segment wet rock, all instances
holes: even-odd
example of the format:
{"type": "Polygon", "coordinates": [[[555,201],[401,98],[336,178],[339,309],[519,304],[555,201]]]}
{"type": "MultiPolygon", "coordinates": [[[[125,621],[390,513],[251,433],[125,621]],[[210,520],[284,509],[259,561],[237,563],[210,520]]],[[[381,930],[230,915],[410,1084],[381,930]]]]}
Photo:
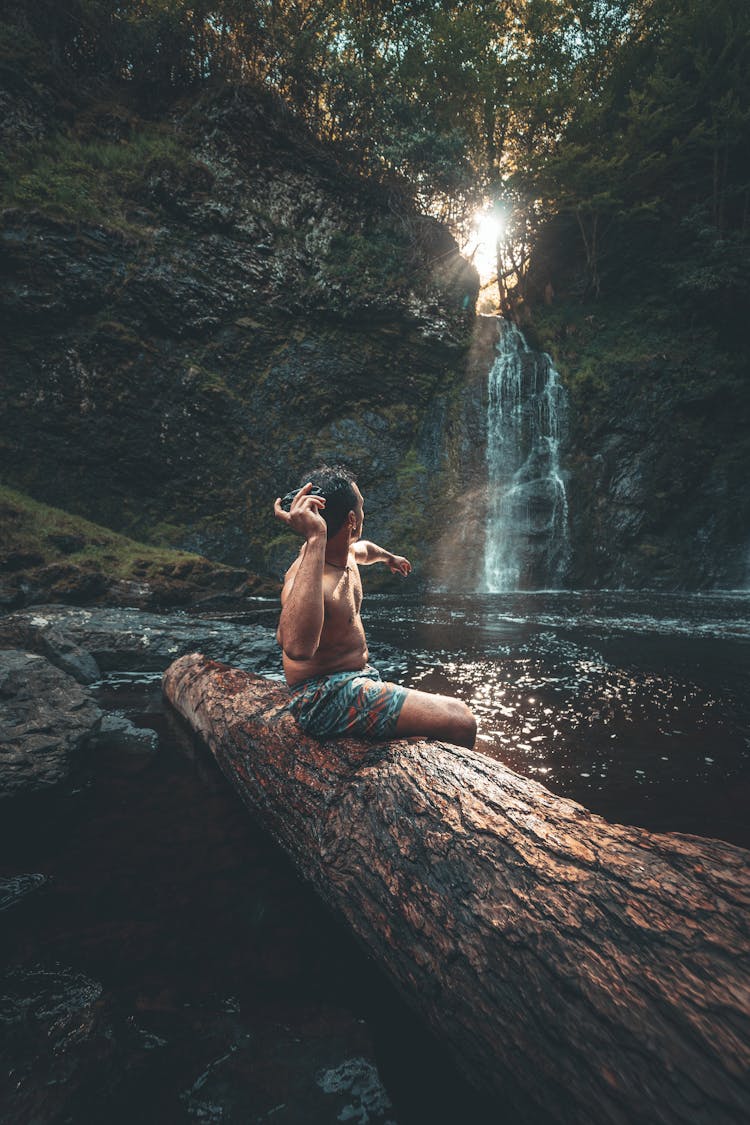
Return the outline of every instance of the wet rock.
{"type": "Polygon", "coordinates": [[[48,882],[48,876],[39,873],[23,874],[0,878],[0,911],[8,910],[14,907],[21,901],[31,894],[38,890],[48,882]]]}
{"type": "Polygon", "coordinates": [[[3,1101],[3,1120],[7,1125],[68,1120],[76,1095],[94,1069],[101,1078],[101,1067],[116,1050],[101,1007],[102,985],[72,968],[31,966],[11,969],[0,981],[0,1053],[10,1080],[3,1101]]]}
{"type": "Polygon", "coordinates": [[[104,715],[99,730],[95,738],[95,745],[105,745],[109,748],[115,748],[133,752],[153,752],[157,747],[159,742],[157,732],[150,728],[137,727],[124,715],[115,712],[104,715]]]}
{"type": "Polygon", "coordinates": [[[101,984],[71,969],[58,967],[52,970],[36,967],[11,969],[2,981],[2,1007],[0,1011],[0,1022],[6,1027],[27,1023],[29,1017],[52,1032],[65,1035],[70,1028],[71,1021],[76,1021],[82,1011],[91,1007],[103,993],[101,984]]]}
{"type": "Polygon", "coordinates": [[[94,658],[73,640],[65,635],[51,623],[39,617],[17,616],[0,620],[0,648],[16,648],[44,656],[53,665],[83,684],[92,683],[101,678],[101,672],[94,658]]]}
{"type": "Polygon", "coordinates": [[[211,657],[260,673],[280,673],[280,655],[273,628],[256,625],[237,625],[180,614],[158,615],[134,609],[109,607],[71,607],[59,606],[40,606],[33,611],[21,611],[8,616],[2,624],[6,630],[26,629],[42,632],[53,629],[91,655],[102,670],[128,670],[163,671],[171,662],[187,652],[200,651],[211,657]]]}
{"type": "Polygon", "coordinates": [[[76,759],[98,727],[101,720],[101,712],[88,692],[70,676],[58,669],[42,656],[18,650],[0,650],[0,800],[19,794],[49,789],[67,780],[76,759]]]}
{"type": "Polygon", "coordinates": [[[242,1121],[294,1123],[303,1121],[308,1125],[327,1125],[338,1120],[356,1125],[395,1125],[395,1116],[377,1070],[372,1042],[365,1025],[346,1014],[329,1010],[323,1018],[309,1018],[291,1026],[274,1028],[262,1041],[252,1034],[241,1035],[216,1057],[209,1059],[190,1086],[179,1097],[191,1120],[211,1123],[242,1121]]]}
{"type": "Polygon", "coordinates": [[[338,1096],[344,1103],[337,1115],[337,1120],[350,1121],[359,1125],[366,1125],[390,1118],[392,1107],[374,1064],[361,1056],[347,1059],[336,1066],[321,1071],[317,1077],[317,1084],[326,1094],[338,1096]]]}

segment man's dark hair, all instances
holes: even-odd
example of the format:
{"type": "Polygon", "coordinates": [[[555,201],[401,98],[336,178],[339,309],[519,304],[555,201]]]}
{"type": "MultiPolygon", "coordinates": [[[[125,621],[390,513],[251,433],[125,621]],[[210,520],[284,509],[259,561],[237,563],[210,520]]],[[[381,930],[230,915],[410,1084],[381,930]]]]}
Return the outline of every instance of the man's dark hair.
{"type": "Polygon", "coordinates": [[[349,511],[356,510],[357,497],[353,487],[356,477],[344,466],[333,466],[321,465],[309,474],[300,479],[300,487],[309,482],[321,489],[326,501],[326,506],[320,511],[326,523],[329,538],[334,535],[342,528],[349,511]]]}

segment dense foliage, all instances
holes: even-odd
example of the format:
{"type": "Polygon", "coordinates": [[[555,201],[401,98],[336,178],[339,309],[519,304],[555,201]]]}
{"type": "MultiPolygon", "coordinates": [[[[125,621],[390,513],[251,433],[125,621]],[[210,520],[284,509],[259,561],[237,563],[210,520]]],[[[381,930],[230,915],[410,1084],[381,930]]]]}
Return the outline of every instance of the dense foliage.
{"type": "Polygon", "coordinates": [[[506,222],[499,250],[500,288],[507,300],[539,296],[548,280],[590,297],[626,285],[667,287],[689,302],[731,318],[748,295],[748,221],[750,214],[750,7],[740,0],[305,0],[59,0],[9,1],[5,18],[47,45],[54,63],[74,68],[82,79],[127,81],[148,113],[195,85],[243,81],[274,92],[319,135],[358,166],[405,181],[423,206],[465,230],[476,207],[491,198],[506,222]]]}

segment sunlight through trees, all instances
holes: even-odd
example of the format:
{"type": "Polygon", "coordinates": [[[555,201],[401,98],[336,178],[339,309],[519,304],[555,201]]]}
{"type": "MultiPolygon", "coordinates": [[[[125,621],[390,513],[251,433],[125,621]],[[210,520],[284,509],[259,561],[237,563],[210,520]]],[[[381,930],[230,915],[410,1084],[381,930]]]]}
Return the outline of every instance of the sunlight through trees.
{"type": "MultiPolygon", "coordinates": [[[[472,246],[474,214],[495,204],[507,215],[496,251],[501,304],[525,301],[531,286],[544,286],[546,230],[580,260],[579,293],[592,298],[652,263],[672,262],[662,280],[692,301],[736,305],[748,292],[747,244],[750,209],[750,7],[733,0],[481,0],[443,3],[436,0],[123,0],[38,0],[32,5],[10,0],[3,33],[8,42],[19,32],[45,41],[54,64],[72,66],[83,79],[129,82],[145,111],[153,114],[175,97],[197,87],[242,82],[275,96],[344,160],[407,194],[423,210],[449,223],[462,245],[472,246]]],[[[482,237],[483,269],[490,251],[482,237]]]]}

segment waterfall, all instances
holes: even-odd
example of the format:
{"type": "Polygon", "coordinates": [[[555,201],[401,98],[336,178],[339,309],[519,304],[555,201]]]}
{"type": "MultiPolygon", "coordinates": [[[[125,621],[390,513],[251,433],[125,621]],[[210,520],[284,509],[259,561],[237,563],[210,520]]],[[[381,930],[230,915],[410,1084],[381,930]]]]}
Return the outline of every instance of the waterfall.
{"type": "Polygon", "coordinates": [[[564,436],[567,395],[548,355],[531,351],[516,325],[496,317],[498,333],[497,354],[488,376],[487,461],[488,490],[483,587],[488,592],[560,586],[565,578],[569,560],[568,504],[560,463],[560,446],[564,436]]]}

